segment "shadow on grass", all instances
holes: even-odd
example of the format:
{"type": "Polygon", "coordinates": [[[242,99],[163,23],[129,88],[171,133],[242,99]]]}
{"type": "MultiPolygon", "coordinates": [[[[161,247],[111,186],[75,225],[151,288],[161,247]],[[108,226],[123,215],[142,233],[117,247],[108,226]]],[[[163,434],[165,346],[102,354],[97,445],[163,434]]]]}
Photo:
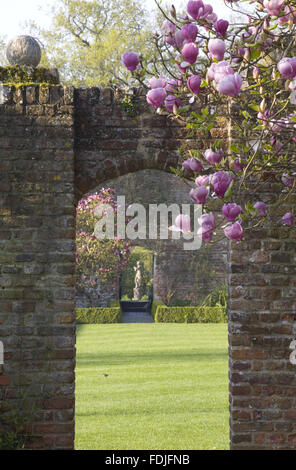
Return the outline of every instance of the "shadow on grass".
{"type": "Polygon", "coordinates": [[[173,350],[164,352],[160,351],[141,353],[137,351],[134,353],[126,353],[122,352],[118,353],[104,353],[100,352],[88,353],[81,353],[77,355],[79,363],[79,368],[88,367],[91,365],[110,365],[108,366],[127,363],[138,364],[156,362],[160,364],[164,362],[174,362],[174,363],[186,361],[193,361],[216,360],[223,361],[227,360],[228,356],[227,350],[223,351],[217,351],[209,352],[208,350],[204,352],[182,352],[173,350]]]}
{"type": "MultiPolygon", "coordinates": [[[[133,410],[129,407],[128,409],[120,408],[114,408],[104,411],[104,410],[88,412],[76,412],[76,416],[85,417],[104,416],[108,417],[133,416],[143,416],[160,415],[165,413],[166,417],[170,415],[175,416],[179,411],[180,413],[184,412],[184,405],[180,405],[179,407],[175,405],[173,409],[168,404],[167,408],[157,409],[149,408],[149,410],[143,410],[141,407],[137,410],[133,410]]],[[[202,405],[194,407],[195,406],[190,405],[190,412],[194,415],[206,415],[215,411],[215,413],[224,412],[226,408],[223,406],[217,408],[214,406],[207,409],[202,405]]]]}

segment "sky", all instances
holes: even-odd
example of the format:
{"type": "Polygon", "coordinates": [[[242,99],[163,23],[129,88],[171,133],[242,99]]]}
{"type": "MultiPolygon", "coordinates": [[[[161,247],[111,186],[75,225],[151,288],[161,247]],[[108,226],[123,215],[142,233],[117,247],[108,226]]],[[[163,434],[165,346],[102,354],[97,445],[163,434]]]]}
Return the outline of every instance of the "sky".
{"type": "MultiPolygon", "coordinates": [[[[34,20],[38,24],[45,27],[50,24],[50,16],[45,12],[57,3],[57,0],[9,0],[2,6],[0,20],[0,36],[5,35],[9,39],[17,35],[29,33],[23,25],[30,20],[34,20]],[[40,10],[40,5],[42,5],[42,10],[40,10]]],[[[206,0],[205,3],[212,3],[214,10],[220,18],[227,10],[224,5],[222,0],[206,0]]],[[[177,10],[182,5],[186,5],[187,1],[185,0],[172,0],[177,10]]],[[[147,5],[150,7],[154,6],[154,0],[146,0],[147,5]]],[[[171,4],[168,0],[167,3],[171,4]]]]}

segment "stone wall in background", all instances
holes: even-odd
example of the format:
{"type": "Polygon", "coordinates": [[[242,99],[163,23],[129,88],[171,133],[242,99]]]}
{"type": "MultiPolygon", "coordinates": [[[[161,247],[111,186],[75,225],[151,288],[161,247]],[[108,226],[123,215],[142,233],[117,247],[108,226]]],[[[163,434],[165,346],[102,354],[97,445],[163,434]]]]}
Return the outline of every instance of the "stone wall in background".
{"type": "MultiPolygon", "coordinates": [[[[184,251],[183,246],[184,240],[173,240],[170,235],[169,240],[137,240],[132,243],[136,246],[141,246],[150,250],[155,253],[154,266],[154,298],[168,303],[168,299],[172,302],[187,301],[194,306],[214,289],[220,286],[226,285],[227,243],[223,241],[210,247],[203,245],[200,250],[192,251],[184,251]]],[[[175,175],[156,170],[141,170],[135,173],[131,173],[106,182],[98,187],[98,191],[103,187],[110,187],[116,190],[116,194],[125,196],[126,204],[139,203],[145,207],[148,215],[149,211],[149,204],[164,204],[168,205],[175,204],[192,204],[188,194],[190,188],[187,181],[183,182],[175,175]]],[[[170,219],[170,225],[174,222],[170,219]]]]}

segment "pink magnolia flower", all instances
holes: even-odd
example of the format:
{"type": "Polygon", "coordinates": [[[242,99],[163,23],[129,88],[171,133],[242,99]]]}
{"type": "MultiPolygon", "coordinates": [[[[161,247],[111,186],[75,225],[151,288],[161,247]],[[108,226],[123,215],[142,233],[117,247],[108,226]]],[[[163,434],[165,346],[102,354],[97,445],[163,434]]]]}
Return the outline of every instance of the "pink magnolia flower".
{"type": "Polygon", "coordinates": [[[205,159],[210,163],[213,165],[220,163],[224,155],[224,152],[220,150],[221,151],[214,151],[211,149],[207,149],[204,154],[205,159]]]}
{"type": "Polygon", "coordinates": [[[279,61],[277,67],[280,73],[283,77],[287,79],[290,78],[294,78],[296,75],[296,57],[289,58],[285,57],[279,61]]]}
{"type": "Polygon", "coordinates": [[[182,79],[181,79],[172,78],[167,81],[166,90],[168,92],[171,94],[175,93],[182,84],[182,79]]]}
{"type": "Polygon", "coordinates": [[[290,6],[286,6],[284,11],[285,11],[286,14],[285,15],[278,18],[278,23],[281,25],[287,23],[291,20],[292,20],[295,25],[296,21],[296,9],[290,6]]]}
{"type": "Polygon", "coordinates": [[[244,167],[245,169],[246,164],[247,163],[245,163],[239,158],[238,158],[234,160],[234,166],[235,170],[239,172],[243,171],[244,167]]]}
{"type": "Polygon", "coordinates": [[[185,233],[191,232],[191,225],[190,216],[188,215],[181,214],[176,217],[175,222],[173,226],[169,227],[169,230],[174,231],[185,233]]]}
{"type": "Polygon", "coordinates": [[[162,25],[161,29],[164,36],[165,35],[174,34],[176,31],[176,27],[174,23],[168,20],[165,20],[162,25]]]}
{"type": "Polygon", "coordinates": [[[235,75],[229,75],[225,76],[220,80],[219,81],[217,85],[217,89],[221,94],[226,95],[232,97],[234,97],[240,93],[242,84],[242,77],[237,73],[233,74],[235,75]]]}
{"type": "Polygon", "coordinates": [[[211,229],[210,228],[206,226],[203,226],[198,229],[197,233],[205,243],[207,243],[211,242],[213,237],[213,233],[211,229]]]}
{"type": "Polygon", "coordinates": [[[179,48],[179,49],[183,46],[186,41],[181,30],[178,30],[174,35],[174,43],[175,47],[179,48]]]}
{"type": "Polygon", "coordinates": [[[258,210],[257,217],[262,217],[266,215],[266,204],[264,202],[260,201],[256,202],[253,207],[257,212],[258,210]]]}
{"type": "Polygon", "coordinates": [[[215,80],[217,84],[221,79],[228,75],[234,75],[234,71],[227,61],[222,61],[218,63],[212,63],[207,72],[207,77],[211,80],[215,80]]]}
{"type": "Polygon", "coordinates": [[[201,216],[198,220],[200,227],[197,232],[197,234],[201,237],[204,242],[208,243],[213,240],[212,239],[213,235],[213,230],[215,227],[215,222],[214,215],[211,213],[206,213],[201,216]]]}
{"type": "Polygon", "coordinates": [[[164,88],[154,88],[147,93],[147,101],[148,103],[156,108],[158,108],[163,105],[166,97],[166,92],[164,88]]]}
{"type": "Polygon", "coordinates": [[[234,221],[237,217],[237,216],[241,214],[242,210],[241,206],[238,205],[234,203],[230,203],[228,204],[224,204],[222,208],[222,212],[228,222],[234,222],[234,221]]]}
{"type": "Polygon", "coordinates": [[[166,88],[167,82],[165,78],[163,77],[155,78],[157,77],[152,77],[149,81],[149,85],[151,89],[162,88],[166,88]]]}
{"type": "Polygon", "coordinates": [[[211,213],[205,213],[207,214],[203,214],[200,218],[199,216],[198,221],[199,225],[207,227],[212,230],[215,228],[215,219],[213,214],[211,213]]]}
{"type": "Polygon", "coordinates": [[[230,23],[226,20],[220,19],[214,23],[214,27],[217,34],[218,35],[222,37],[224,37],[228,28],[229,24],[230,23]]]}
{"type": "Polygon", "coordinates": [[[139,55],[133,52],[125,52],[122,56],[122,61],[126,68],[130,71],[132,71],[136,70],[140,62],[140,60],[139,55]]]}
{"type": "Polygon", "coordinates": [[[201,175],[196,178],[195,183],[198,186],[204,186],[209,185],[210,179],[208,175],[201,175]]]}
{"type": "Polygon", "coordinates": [[[295,178],[294,177],[289,175],[286,173],[284,173],[281,178],[282,183],[287,186],[291,188],[293,187],[295,178]]]}
{"type": "Polygon", "coordinates": [[[181,52],[186,62],[187,62],[190,64],[196,63],[195,62],[199,52],[199,50],[198,46],[194,43],[186,43],[181,52]]]}
{"type": "Polygon", "coordinates": [[[196,172],[199,172],[203,170],[203,167],[201,163],[198,159],[192,158],[185,160],[182,164],[182,166],[186,169],[196,172]]]}
{"type": "Polygon", "coordinates": [[[189,194],[190,197],[194,203],[199,204],[205,204],[207,198],[209,193],[209,188],[208,188],[204,186],[200,186],[196,188],[191,190],[189,194]]]}
{"type": "Polygon", "coordinates": [[[172,95],[168,95],[170,96],[167,96],[164,103],[167,110],[171,113],[173,113],[174,109],[174,107],[175,105],[178,109],[181,105],[182,104],[180,99],[172,95]]]}
{"type": "Polygon", "coordinates": [[[196,39],[198,33],[198,29],[196,25],[191,23],[187,23],[189,24],[185,24],[181,29],[182,34],[186,42],[190,43],[194,43],[196,39]]]}
{"type": "Polygon", "coordinates": [[[219,198],[223,198],[229,187],[232,181],[232,177],[227,173],[226,172],[218,171],[212,176],[211,180],[211,184],[216,194],[219,198]]]}
{"type": "Polygon", "coordinates": [[[235,222],[235,223],[226,227],[225,226],[224,232],[227,238],[230,239],[237,241],[241,241],[243,234],[243,230],[241,225],[239,222],[235,222]]]}
{"type": "Polygon", "coordinates": [[[210,52],[212,56],[213,57],[219,61],[221,61],[223,60],[226,49],[225,42],[220,39],[210,39],[208,43],[208,47],[210,52]]]}
{"type": "Polygon", "coordinates": [[[289,212],[285,214],[282,218],[282,224],[288,226],[292,226],[294,223],[294,217],[293,213],[289,213],[289,212]]]}
{"type": "Polygon", "coordinates": [[[204,4],[203,1],[199,0],[195,1],[194,0],[190,0],[187,5],[187,11],[190,16],[194,19],[204,19],[213,14],[213,9],[211,5],[204,4]]]}
{"type": "Polygon", "coordinates": [[[194,94],[198,94],[200,91],[201,80],[199,76],[195,75],[193,75],[189,77],[187,81],[187,85],[190,91],[194,94]]]}
{"type": "Polygon", "coordinates": [[[284,1],[285,0],[264,0],[263,3],[264,6],[267,10],[270,15],[274,16],[278,16],[281,12],[284,1]]]}

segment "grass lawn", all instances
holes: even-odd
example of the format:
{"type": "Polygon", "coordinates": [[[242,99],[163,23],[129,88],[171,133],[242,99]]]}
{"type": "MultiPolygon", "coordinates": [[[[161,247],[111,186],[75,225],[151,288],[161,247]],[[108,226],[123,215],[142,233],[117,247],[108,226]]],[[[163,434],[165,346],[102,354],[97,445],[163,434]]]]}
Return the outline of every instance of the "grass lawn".
{"type": "Polygon", "coordinates": [[[192,450],[229,449],[228,420],[228,379],[227,324],[119,324],[117,325],[82,325],[78,326],[77,347],[76,391],[76,449],[111,450],[139,449],[156,450],[192,450]],[[110,374],[105,379],[103,373],[110,374]]]}

